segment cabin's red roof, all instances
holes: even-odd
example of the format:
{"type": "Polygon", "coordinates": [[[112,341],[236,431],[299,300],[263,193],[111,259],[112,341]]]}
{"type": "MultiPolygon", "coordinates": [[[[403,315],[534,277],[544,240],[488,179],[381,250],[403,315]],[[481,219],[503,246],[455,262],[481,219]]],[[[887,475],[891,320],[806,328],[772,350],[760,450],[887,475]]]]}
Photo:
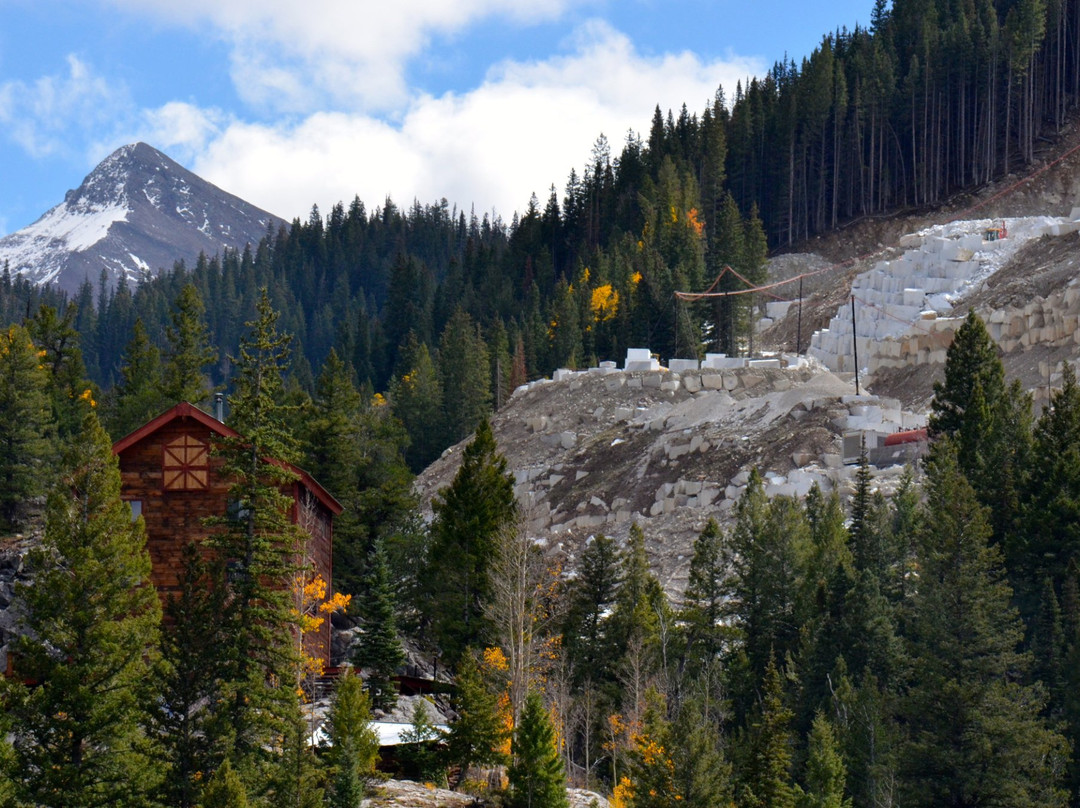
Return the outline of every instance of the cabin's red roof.
{"type": "MultiPolygon", "coordinates": [[[[113,451],[116,456],[176,419],[191,418],[223,438],[237,438],[241,437],[237,432],[195,406],[187,402],[181,402],[113,444],[113,451]]],[[[306,487],[336,516],[342,512],[343,506],[308,473],[302,469],[292,464],[274,460],[297,475],[301,483],[306,487]]]]}

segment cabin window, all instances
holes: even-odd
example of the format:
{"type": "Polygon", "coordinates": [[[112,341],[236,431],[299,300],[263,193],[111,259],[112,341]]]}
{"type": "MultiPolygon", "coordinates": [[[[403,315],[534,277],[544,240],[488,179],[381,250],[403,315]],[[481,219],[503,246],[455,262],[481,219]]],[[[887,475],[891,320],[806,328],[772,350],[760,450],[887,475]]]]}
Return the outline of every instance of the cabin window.
{"type": "Polygon", "coordinates": [[[209,470],[209,448],[206,442],[190,435],[184,434],[166,443],[163,450],[163,486],[165,490],[193,490],[204,489],[208,486],[209,470]]]}
{"type": "Polygon", "coordinates": [[[134,523],[142,514],[142,500],[126,500],[131,510],[131,519],[134,523]]]}

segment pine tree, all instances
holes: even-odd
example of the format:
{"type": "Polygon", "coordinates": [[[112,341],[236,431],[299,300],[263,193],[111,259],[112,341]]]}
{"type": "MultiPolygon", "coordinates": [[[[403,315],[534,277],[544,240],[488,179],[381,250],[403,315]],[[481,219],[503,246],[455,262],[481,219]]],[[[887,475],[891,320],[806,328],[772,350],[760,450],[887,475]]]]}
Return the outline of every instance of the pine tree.
{"type": "Polygon", "coordinates": [[[850,797],[845,798],[846,767],[831,724],[826,716],[819,712],[815,717],[808,741],[808,755],[806,765],[806,792],[799,797],[799,808],[851,808],[852,804],[850,797]]]}
{"type": "Polygon", "coordinates": [[[1030,660],[1016,649],[1022,638],[1022,625],[1010,602],[1011,592],[1002,575],[999,549],[990,546],[986,511],[960,471],[951,441],[943,438],[928,469],[925,527],[920,537],[919,586],[910,617],[909,652],[918,678],[905,695],[901,713],[910,727],[903,755],[903,783],[909,799],[918,804],[960,805],[985,804],[1064,805],[1064,798],[1057,782],[1066,744],[1038,715],[1045,701],[1040,688],[1023,685],[1015,679],[1029,667],[1030,660]]]}
{"type": "Polygon", "coordinates": [[[282,400],[284,389],[282,373],[287,361],[289,337],[277,333],[277,317],[264,288],[257,306],[257,319],[247,323],[249,331],[241,343],[235,366],[230,424],[240,437],[223,439],[215,450],[222,458],[221,475],[232,482],[229,493],[234,512],[216,521],[220,529],[209,541],[227,565],[230,595],[224,621],[227,625],[225,708],[232,746],[229,756],[244,779],[256,777],[259,764],[272,762],[271,745],[292,724],[297,708],[295,685],[299,662],[293,634],[297,623],[291,590],[303,539],[290,517],[293,500],[280,490],[295,477],[281,462],[296,459],[296,442],[286,428],[282,400]]]}
{"type": "MultiPolygon", "coordinates": [[[[751,688],[763,677],[770,658],[796,653],[798,638],[797,608],[800,579],[808,552],[809,526],[803,509],[791,498],[766,499],[761,478],[755,469],[736,508],[736,523],[732,531],[734,613],[749,666],[751,688]]],[[[740,712],[748,707],[750,694],[736,690],[736,710],[740,712]]]]}
{"type": "Polygon", "coordinates": [[[500,718],[497,698],[490,692],[483,680],[476,659],[472,653],[465,652],[456,671],[456,696],[454,703],[459,718],[451,724],[447,738],[447,753],[450,761],[461,767],[462,775],[472,765],[497,765],[503,762],[502,748],[506,731],[500,718]]]}
{"type": "MultiPolygon", "coordinates": [[[[644,670],[649,671],[663,668],[667,649],[663,630],[675,624],[663,590],[651,569],[646,551],[644,534],[639,525],[635,522],[630,529],[626,546],[621,555],[620,563],[621,569],[620,580],[610,621],[611,636],[618,660],[636,653],[643,654],[644,670]]],[[[626,694],[626,698],[639,698],[642,694],[633,692],[633,687],[626,694]]],[[[636,710],[638,705],[631,703],[631,708],[636,710]]],[[[633,665],[639,660],[630,660],[633,665]]]]}
{"type": "Polygon", "coordinates": [[[509,769],[509,808],[567,808],[566,777],[561,756],[555,742],[555,733],[540,695],[531,691],[526,697],[519,721],[515,731],[512,748],[513,759],[509,769]]]}
{"type": "Polygon", "coordinates": [[[171,318],[172,325],[165,331],[169,345],[164,371],[164,383],[163,392],[166,399],[172,403],[187,401],[194,404],[201,404],[209,395],[211,388],[205,370],[217,360],[217,351],[210,343],[210,335],[204,319],[205,306],[197,288],[193,283],[187,283],[180,289],[171,318]]]}
{"type": "Polygon", "coordinates": [[[686,633],[685,653],[688,666],[695,669],[711,660],[718,659],[724,648],[729,631],[724,622],[728,610],[726,603],[729,587],[729,558],[722,532],[715,520],[711,519],[695,540],[680,620],[686,633]]]}
{"type": "Polygon", "coordinates": [[[73,306],[68,306],[61,317],[53,306],[42,305],[32,319],[27,322],[27,330],[39,350],[44,352],[41,361],[47,373],[48,380],[46,389],[52,403],[53,417],[59,437],[65,439],[78,433],[81,429],[87,401],[93,398],[94,393],[92,385],[86,380],[79,335],[74,326],[76,311],[73,306]]]}
{"type": "Polygon", "coordinates": [[[671,737],[675,790],[682,798],[678,803],[686,808],[712,808],[731,805],[733,800],[732,768],[722,752],[723,737],[719,720],[724,708],[723,703],[714,699],[702,677],[691,697],[682,701],[672,728],[671,737]]]}
{"type": "Polygon", "coordinates": [[[400,757],[405,772],[408,777],[424,782],[432,782],[438,785],[446,785],[446,769],[436,744],[443,739],[443,732],[435,726],[429,714],[426,699],[421,698],[414,701],[409,728],[401,733],[400,757]]]}
{"type": "Polygon", "coordinates": [[[162,628],[162,664],[159,674],[159,692],[150,725],[166,769],[161,791],[162,802],[177,808],[196,808],[207,774],[217,770],[226,752],[226,727],[222,726],[222,679],[225,674],[224,648],[227,644],[222,618],[226,613],[226,587],[222,565],[206,563],[196,543],[191,542],[184,546],[184,571],[181,576],[179,592],[170,596],[165,605],[166,618],[162,628]]]}
{"type": "Polygon", "coordinates": [[[371,702],[364,690],[361,678],[348,672],[339,680],[328,717],[328,731],[331,748],[329,755],[330,775],[329,804],[332,808],[357,808],[366,790],[367,781],[374,775],[379,749],[379,738],[376,730],[372,727],[371,702]]]}
{"type": "Polygon", "coordinates": [[[784,704],[780,674],[774,659],[770,659],[766,668],[762,686],[761,704],[749,726],[745,765],[740,773],[741,780],[738,798],[739,808],[794,808],[796,801],[796,791],[791,781],[792,751],[793,744],[789,728],[792,713],[784,704]]]}
{"type": "Polygon", "coordinates": [[[492,562],[498,552],[501,531],[517,517],[513,477],[507,470],[506,459],[498,452],[490,423],[484,419],[477,428],[475,437],[464,449],[461,465],[450,486],[441,491],[433,503],[434,517],[427,563],[427,580],[432,588],[428,591],[433,637],[447,659],[456,660],[467,646],[482,643],[489,633],[486,611],[493,595],[489,573],[492,562]]]}
{"type": "Polygon", "coordinates": [[[354,611],[362,622],[362,632],[353,647],[353,664],[368,671],[367,686],[371,694],[374,706],[389,711],[397,702],[397,687],[392,678],[406,659],[397,632],[394,601],[385,554],[380,541],[375,540],[368,555],[367,574],[363,589],[365,594],[356,604],[354,611]]]}
{"type": "Polygon", "coordinates": [[[232,767],[227,759],[222,766],[216,770],[205,789],[203,800],[200,804],[201,808],[248,808],[249,802],[247,796],[247,792],[242,780],[232,767]]]}
{"type": "Polygon", "coordinates": [[[160,766],[148,753],[142,728],[155,683],[152,674],[162,610],[156,592],[149,583],[150,567],[142,521],[133,520],[128,506],[120,498],[120,472],[108,438],[92,410],[84,417],[82,430],[70,440],[58,484],[48,497],[44,542],[27,556],[33,580],[16,589],[25,614],[25,630],[16,645],[20,678],[7,684],[5,698],[17,758],[18,798],[22,803],[46,806],[142,806],[157,780],[160,766]],[[31,689],[20,684],[23,679],[37,684],[31,689]]]}
{"type": "Polygon", "coordinates": [[[1080,433],[1080,389],[1073,368],[1067,363],[1062,366],[1062,388],[1051,396],[1050,404],[1036,423],[1032,459],[1032,468],[1023,510],[1022,526],[1012,550],[1013,570],[1019,573],[1020,595],[1024,596],[1025,616],[1031,616],[1045,577],[1049,577],[1056,590],[1064,585],[1067,567],[1073,559],[1080,561],[1080,433]]]}
{"type": "Polygon", "coordinates": [[[445,419],[445,443],[449,445],[462,440],[474,432],[483,419],[487,417],[491,409],[491,381],[488,349],[471,317],[459,307],[447,323],[440,338],[438,368],[445,419]]]}
{"type": "Polygon", "coordinates": [[[932,434],[954,436],[963,429],[964,415],[971,402],[976,383],[980,385],[987,401],[994,402],[1004,395],[1005,388],[1003,367],[997,349],[982,320],[972,308],[963,324],[956,332],[947,353],[944,380],[935,383],[929,425],[932,434]]]}
{"type": "Polygon", "coordinates": [[[53,448],[51,438],[53,428],[52,411],[46,392],[48,380],[37,351],[26,329],[12,325],[0,337],[0,411],[4,414],[0,421],[0,529],[13,529],[18,525],[27,501],[44,493],[53,448]]]}
{"type": "Polygon", "coordinates": [[[278,757],[268,776],[269,794],[265,801],[274,808],[325,808],[323,783],[325,778],[322,759],[316,756],[310,742],[310,727],[304,718],[296,716],[286,728],[280,744],[278,757]]]}
{"type": "Polygon", "coordinates": [[[411,470],[418,472],[424,469],[448,445],[443,436],[442,423],[443,390],[440,379],[426,344],[416,342],[414,335],[410,334],[410,340],[401,356],[403,370],[391,383],[389,393],[394,414],[402,423],[411,439],[409,446],[405,450],[405,456],[411,470]]]}
{"type": "Polygon", "coordinates": [[[619,782],[625,788],[628,784],[631,797],[628,804],[634,808],[674,808],[683,804],[683,795],[679,793],[675,778],[676,765],[673,756],[673,741],[671,724],[666,717],[666,701],[655,689],[650,688],[646,693],[640,731],[635,733],[629,759],[628,775],[619,782]]]}
{"type": "Polygon", "coordinates": [[[851,501],[850,541],[855,571],[861,572],[867,569],[877,575],[881,574],[884,560],[881,544],[881,538],[876,531],[872,512],[873,506],[872,478],[864,440],[862,444],[855,477],[855,491],[851,501]]]}
{"type": "Polygon", "coordinates": [[[170,406],[169,399],[162,391],[162,372],[159,350],[149,339],[141,318],[135,321],[131,340],[125,351],[125,360],[120,370],[121,377],[113,389],[108,424],[111,434],[120,437],[128,434],[170,406]]]}

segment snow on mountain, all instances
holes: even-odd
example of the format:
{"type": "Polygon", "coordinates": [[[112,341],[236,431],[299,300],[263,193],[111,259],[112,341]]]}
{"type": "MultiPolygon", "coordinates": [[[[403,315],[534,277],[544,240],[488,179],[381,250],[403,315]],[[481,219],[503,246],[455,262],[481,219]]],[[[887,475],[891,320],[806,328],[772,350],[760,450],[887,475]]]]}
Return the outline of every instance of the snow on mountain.
{"type": "Polygon", "coordinates": [[[227,248],[241,250],[248,244],[255,245],[269,230],[285,225],[284,221],[206,182],[152,147],[141,143],[121,147],[96,167],[77,189],[68,192],[64,200],[31,225],[0,239],[0,264],[38,284],[55,284],[72,293],[87,281],[96,285],[103,271],[110,286],[123,277],[130,283],[139,283],[153,272],[171,268],[178,259],[192,264],[202,252],[212,257],[227,248]]]}

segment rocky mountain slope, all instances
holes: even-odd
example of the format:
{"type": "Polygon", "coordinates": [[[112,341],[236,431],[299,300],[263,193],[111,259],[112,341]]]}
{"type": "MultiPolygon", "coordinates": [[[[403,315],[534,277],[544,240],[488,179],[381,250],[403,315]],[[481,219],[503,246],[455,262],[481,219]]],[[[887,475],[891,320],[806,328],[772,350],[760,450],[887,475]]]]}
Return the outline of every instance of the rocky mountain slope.
{"type": "MultiPolygon", "coordinates": [[[[764,475],[768,494],[804,495],[815,482],[822,490],[848,489],[853,468],[844,464],[843,433],[854,429],[882,435],[923,425],[923,415],[903,412],[898,401],[856,394],[853,383],[811,362],[790,357],[729,369],[630,371],[602,368],[575,373],[556,373],[557,379],[536,382],[520,388],[492,420],[494,433],[516,479],[516,494],[532,536],[572,560],[588,536],[600,532],[623,540],[634,522],[643,528],[655,570],[668,591],[679,592],[684,585],[693,540],[711,516],[725,522],[754,468],[764,475]]],[[[463,444],[453,447],[419,476],[416,486],[425,502],[451,481],[459,465],[463,444]]],[[[882,481],[899,477],[902,465],[881,471],[882,481]]]]}
{"type": "Polygon", "coordinates": [[[60,203],[31,225],[0,239],[0,267],[6,263],[11,273],[21,274],[36,284],[55,284],[72,293],[86,280],[96,285],[103,270],[112,286],[122,277],[133,283],[162,269],[170,269],[178,259],[191,265],[201,252],[213,256],[226,248],[243,249],[246,244],[256,244],[268,231],[286,222],[210,184],[146,143],[137,143],[120,148],[103,161],[60,203]]]}

